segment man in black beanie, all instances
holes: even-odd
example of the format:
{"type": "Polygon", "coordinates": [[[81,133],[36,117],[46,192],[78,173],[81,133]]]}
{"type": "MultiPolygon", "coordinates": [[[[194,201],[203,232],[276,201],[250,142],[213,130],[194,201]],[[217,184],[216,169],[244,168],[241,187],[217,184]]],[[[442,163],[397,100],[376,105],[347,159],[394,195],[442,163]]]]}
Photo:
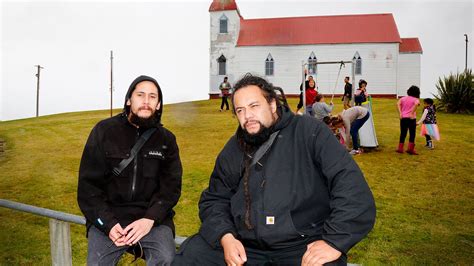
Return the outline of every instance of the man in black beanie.
{"type": "Polygon", "coordinates": [[[135,255],[146,259],[148,265],[170,265],[175,255],[173,209],[178,201],[181,191],[182,168],[175,136],[161,125],[161,117],[163,110],[163,99],[160,87],[155,79],[147,76],[140,76],[134,80],[130,86],[125,98],[124,110],[121,114],[101,121],[93,128],[86,143],[80,165],[78,187],[78,204],[86,218],[88,239],[88,265],[115,265],[126,250],[135,255]]]}

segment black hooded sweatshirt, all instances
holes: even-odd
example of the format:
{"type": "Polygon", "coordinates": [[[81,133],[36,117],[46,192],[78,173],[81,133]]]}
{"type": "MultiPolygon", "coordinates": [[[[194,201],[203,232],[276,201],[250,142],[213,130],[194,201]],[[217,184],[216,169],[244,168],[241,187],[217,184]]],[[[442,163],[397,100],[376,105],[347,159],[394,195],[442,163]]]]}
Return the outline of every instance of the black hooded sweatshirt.
{"type": "Polygon", "coordinates": [[[177,204],[181,191],[182,168],[175,136],[161,125],[161,116],[163,109],[163,99],[161,90],[156,80],[147,76],[140,76],[132,82],[125,98],[124,110],[121,114],[101,121],[92,129],[84,149],[80,165],[78,187],[78,204],[87,221],[87,228],[93,225],[108,235],[112,227],[119,223],[123,227],[138,219],[147,218],[155,221],[154,226],[167,225],[174,231],[173,218],[174,214],[173,207],[177,204]],[[140,150],[133,161],[125,168],[119,176],[115,176],[112,171],[122,160],[129,157],[132,147],[147,128],[137,128],[128,121],[128,116],[130,109],[126,104],[137,84],[143,81],[151,81],[157,86],[161,108],[155,111],[155,125],[157,129],[140,150]]]}
{"type": "Polygon", "coordinates": [[[214,247],[219,247],[221,236],[230,232],[246,246],[262,250],[275,250],[300,247],[304,248],[311,242],[322,239],[342,253],[346,253],[372,229],[375,219],[375,206],[372,194],[358,166],[344,148],[338,142],[326,125],[308,116],[295,116],[288,109],[283,107],[280,117],[273,129],[279,132],[271,147],[259,161],[250,168],[249,189],[251,202],[250,219],[253,229],[248,230],[244,222],[246,209],[244,191],[242,179],[244,154],[239,145],[239,138],[234,135],[227,143],[219,155],[210,178],[209,186],[202,194],[199,205],[200,217],[202,222],[200,233],[207,242],[214,247]]]}

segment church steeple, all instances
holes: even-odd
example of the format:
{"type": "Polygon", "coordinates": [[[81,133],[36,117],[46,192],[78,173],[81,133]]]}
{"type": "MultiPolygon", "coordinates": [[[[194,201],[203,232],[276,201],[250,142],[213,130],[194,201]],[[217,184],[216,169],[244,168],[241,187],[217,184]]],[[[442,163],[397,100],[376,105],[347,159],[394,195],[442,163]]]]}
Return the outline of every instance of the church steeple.
{"type": "Polygon", "coordinates": [[[236,78],[237,68],[238,66],[235,61],[235,54],[236,44],[239,37],[240,25],[243,18],[240,14],[238,7],[235,0],[213,0],[209,8],[210,22],[210,93],[211,97],[218,96],[220,92],[218,88],[224,77],[228,77],[229,82],[234,82],[236,78]]]}
{"type": "Polygon", "coordinates": [[[213,0],[209,9],[209,12],[216,11],[235,10],[238,12],[238,8],[236,3],[235,0],[213,0]]]}

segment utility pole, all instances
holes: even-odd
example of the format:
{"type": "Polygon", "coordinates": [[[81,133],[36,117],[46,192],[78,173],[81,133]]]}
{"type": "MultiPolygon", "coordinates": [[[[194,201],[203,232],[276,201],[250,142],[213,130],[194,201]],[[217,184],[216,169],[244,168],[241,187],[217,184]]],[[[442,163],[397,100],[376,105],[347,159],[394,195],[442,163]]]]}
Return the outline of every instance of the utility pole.
{"type": "Polygon", "coordinates": [[[467,71],[468,54],[468,35],[466,34],[464,34],[465,38],[466,45],[465,62],[465,71],[467,71]]]}
{"type": "Polygon", "coordinates": [[[112,118],[113,114],[113,52],[111,49],[110,54],[110,115],[112,118]]]}
{"type": "Polygon", "coordinates": [[[35,65],[36,68],[37,66],[37,75],[36,73],[37,81],[37,89],[36,106],[36,117],[40,116],[39,115],[39,97],[40,81],[40,70],[44,68],[39,65],[35,65]]]}

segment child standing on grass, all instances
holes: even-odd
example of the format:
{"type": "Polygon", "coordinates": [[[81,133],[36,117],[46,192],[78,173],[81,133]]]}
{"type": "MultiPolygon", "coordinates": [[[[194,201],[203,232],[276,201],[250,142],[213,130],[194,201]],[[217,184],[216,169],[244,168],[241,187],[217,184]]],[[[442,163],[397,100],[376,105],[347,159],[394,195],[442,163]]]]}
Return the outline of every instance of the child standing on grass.
{"type": "Polygon", "coordinates": [[[435,147],[432,141],[432,137],[439,141],[440,137],[436,119],[436,108],[434,102],[431,98],[427,98],[423,100],[424,104],[424,111],[420,120],[416,124],[422,124],[421,129],[421,136],[425,136],[426,140],[426,144],[425,147],[432,149],[435,147]]]}
{"type": "Polygon", "coordinates": [[[409,132],[409,143],[408,148],[406,152],[412,155],[418,155],[414,148],[415,148],[416,121],[416,110],[420,103],[419,99],[420,95],[420,89],[416,86],[412,85],[407,91],[407,96],[403,97],[399,100],[397,104],[400,116],[400,134],[398,150],[397,148],[396,152],[400,153],[404,153],[404,143],[408,130],[409,132]]]}

